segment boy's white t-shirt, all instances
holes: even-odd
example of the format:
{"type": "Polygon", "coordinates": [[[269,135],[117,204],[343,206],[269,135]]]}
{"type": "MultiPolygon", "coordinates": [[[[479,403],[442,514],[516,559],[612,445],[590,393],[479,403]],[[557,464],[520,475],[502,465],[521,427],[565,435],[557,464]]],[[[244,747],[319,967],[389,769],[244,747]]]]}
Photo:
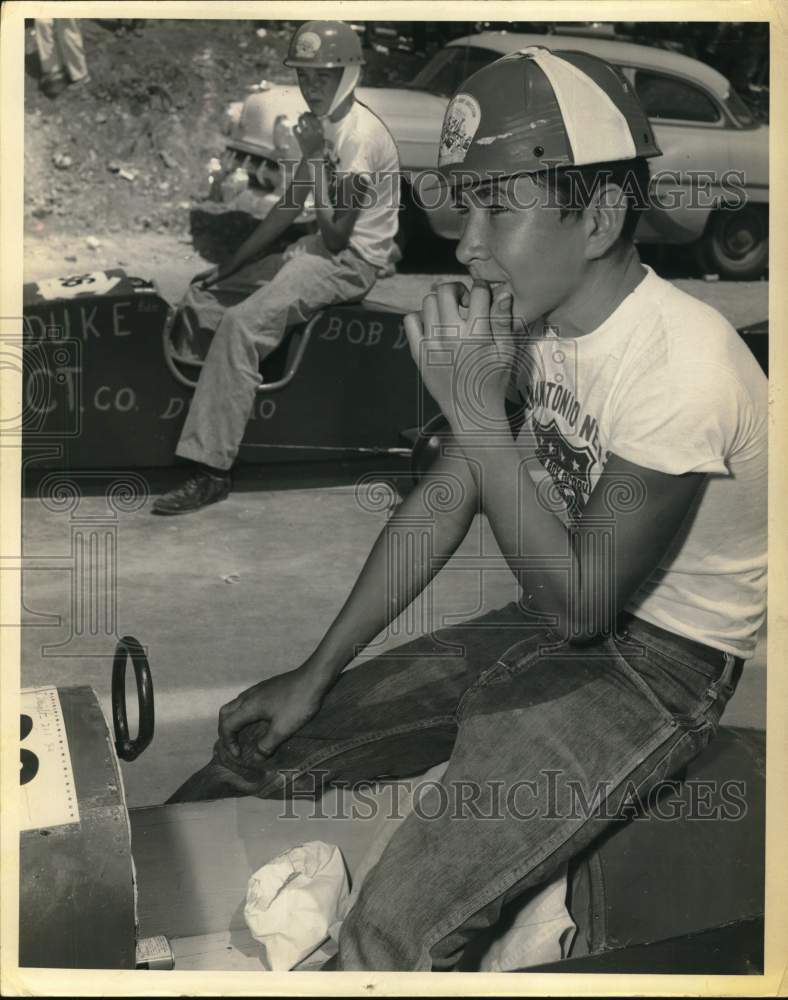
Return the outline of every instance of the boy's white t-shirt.
{"type": "MultiPolygon", "coordinates": [[[[676,288],[647,268],[647,275],[603,324],[580,338],[545,337],[525,345],[524,360],[513,377],[510,394],[525,403],[526,419],[517,441],[530,458],[528,466],[537,485],[548,486],[548,475],[563,501],[559,514],[566,523],[579,516],[596,486],[610,452],[631,463],[675,475],[701,471],[708,475],[675,539],[658,566],[626,605],[626,611],[667,630],[744,658],[751,656],[765,612],[767,557],[767,379],[738,333],[717,311],[676,288]]],[[[633,497],[610,496],[611,505],[637,502],[637,483],[633,497]]]]}
{"type": "Polygon", "coordinates": [[[358,215],[349,243],[363,259],[377,267],[385,265],[389,258],[398,226],[399,194],[399,159],[395,141],[382,121],[364,105],[355,100],[348,113],[337,122],[323,121],[324,150],[329,166],[329,174],[357,174],[366,176],[371,188],[358,215]]]}

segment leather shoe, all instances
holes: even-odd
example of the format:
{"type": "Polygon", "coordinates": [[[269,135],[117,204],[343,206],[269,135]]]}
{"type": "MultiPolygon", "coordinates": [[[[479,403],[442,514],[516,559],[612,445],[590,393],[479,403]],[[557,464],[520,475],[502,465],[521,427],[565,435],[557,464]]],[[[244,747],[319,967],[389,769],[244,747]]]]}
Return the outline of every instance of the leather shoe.
{"type": "Polygon", "coordinates": [[[203,470],[197,470],[189,476],[182,485],[160,496],[153,504],[152,513],[162,515],[175,515],[196,511],[210,504],[226,499],[230,491],[231,479],[229,474],[215,475],[203,470]]]}

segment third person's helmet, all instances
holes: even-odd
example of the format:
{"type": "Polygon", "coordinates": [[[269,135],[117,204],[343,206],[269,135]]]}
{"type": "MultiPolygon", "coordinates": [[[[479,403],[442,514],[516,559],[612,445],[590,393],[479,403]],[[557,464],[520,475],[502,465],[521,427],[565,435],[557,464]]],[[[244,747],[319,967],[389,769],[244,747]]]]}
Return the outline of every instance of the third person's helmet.
{"type": "Polygon", "coordinates": [[[319,20],[308,22],[300,26],[291,39],[288,54],[284,61],[285,65],[297,68],[332,68],[364,65],[364,60],[361,44],[354,30],[346,22],[338,21],[319,20]]]}

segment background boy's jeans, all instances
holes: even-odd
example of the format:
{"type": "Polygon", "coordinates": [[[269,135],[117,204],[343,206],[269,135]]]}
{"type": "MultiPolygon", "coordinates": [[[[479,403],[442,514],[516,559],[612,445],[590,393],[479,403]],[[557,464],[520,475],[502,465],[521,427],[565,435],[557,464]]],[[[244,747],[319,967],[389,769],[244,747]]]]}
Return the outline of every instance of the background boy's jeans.
{"type": "Polygon", "coordinates": [[[331,255],[318,233],[303,237],[281,254],[273,254],[252,263],[220,285],[207,289],[191,284],[181,304],[187,322],[215,330],[176,450],[177,455],[221,469],[230,469],[237,454],[253,405],[260,380],[259,363],[280,344],[288,327],[305,322],[324,306],[363,299],[375,282],[377,270],[350,248],[331,255]],[[241,302],[228,308],[222,305],[214,292],[255,285],[261,286],[241,302]]]}
{"type": "Polygon", "coordinates": [[[241,733],[241,763],[216,752],[214,760],[180,787],[170,802],[244,794],[274,797],[318,790],[323,784],[410,776],[450,758],[444,778],[420,799],[421,806],[402,823],[367,880],[341,931],[338,968],[350,970],[413,970],[453,968],[472,934],[495,923],[506,902],[544,881],[608,826],[622,804],[679,770],[710,742],[740,673],[742,661],[627,616],[617,637],[589,647],[558,646],[552,633],[532,626],[516,604],[419,639],[342,674],[315,718],[266,760],[254,751],[263,727],[253,724],[241,733]]]}

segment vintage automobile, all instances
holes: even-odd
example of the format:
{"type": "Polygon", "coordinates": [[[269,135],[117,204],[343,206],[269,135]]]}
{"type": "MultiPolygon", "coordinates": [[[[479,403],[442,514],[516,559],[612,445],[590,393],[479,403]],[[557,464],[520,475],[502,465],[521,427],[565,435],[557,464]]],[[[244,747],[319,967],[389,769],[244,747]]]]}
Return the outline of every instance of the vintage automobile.
{"type": "MultiPolygon", "coordinates": [[[[423,192],[425,173],[435,167],[442,119],[448,100],[465,78],[502,55],[532,45],[592,53],[616,65],[630,81],[650,117],[663,156],[651,163],[655,176],[653,206],[642,219],[635,238],[644,243],[690,244],[702,268],[729,279],[755,279],[765,272],[768,264],[768,126],[757,122],[725,76],[701,62],[674,52],[594,35],[535,34],[489,31],[452,40],[405,86],[386,88],[359,87],[357,97],[385,121],[397,142],[406,182],[400,244],[415,236],[425,217],[431,229],[441,237],[458,238],[461,221],[450,203],[434,204],[423,192]]],[[[252,175],[252,187],[268,200],[258,203],[263,211],[277,200],[296,156],[291,128],[306,106],[296,86],[266,85],[265,89],[248,97],[236,114],[222,168],[224,177],[246,173],[252,175]]]]}

